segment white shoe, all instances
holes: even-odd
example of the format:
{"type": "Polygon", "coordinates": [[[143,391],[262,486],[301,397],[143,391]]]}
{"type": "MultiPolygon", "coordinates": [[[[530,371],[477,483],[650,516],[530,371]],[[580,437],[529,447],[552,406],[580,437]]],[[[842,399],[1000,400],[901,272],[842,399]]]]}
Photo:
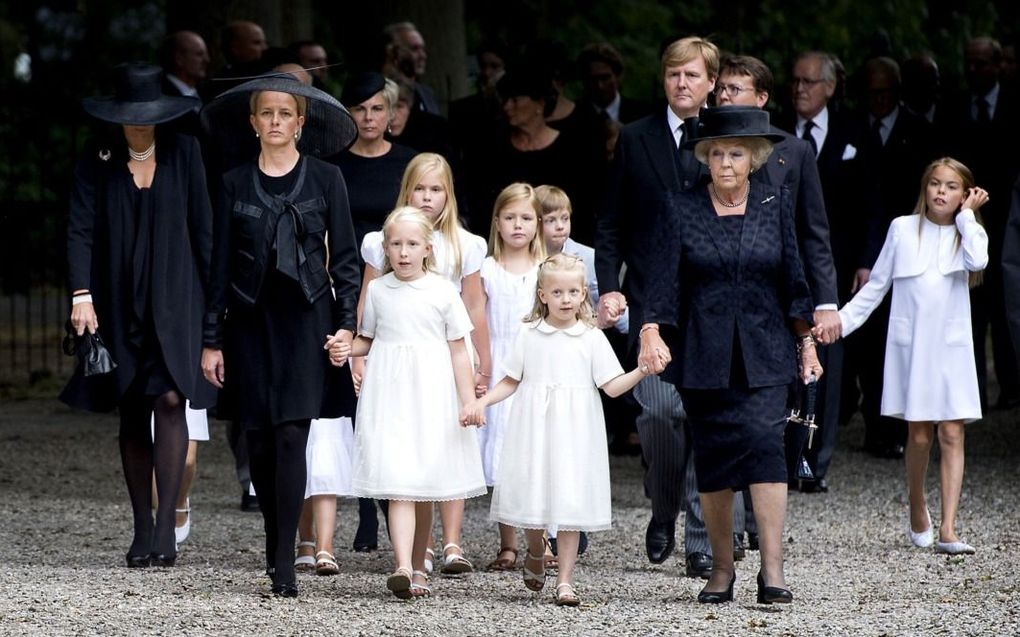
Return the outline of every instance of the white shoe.
{"type": "Polygon", "coordinates": [[[183,526],[175,526],[175,537],[178,544],[182,543],[187,539],[190,534],[191,524],[191,519],[190,512],[191,514],[190,500],[187,500],[187,505],[185,509],[175,509],[176,513],[186,513],[187,517],[183,526]]]}
{"type": "Polygon", "coordinates": [[[952,542],[944,542],[940,541],[935,544],[935,553],[952,555],[973,554],[977,551],[974,547],[960,540],[952,542]]]}
{"type": "Polygon", "coordinates": [[[927,529],[921,532],[914,532],[908,520],[908,536],[913,545],[919,548],[930,548],[934,542],[934,537],[930,514],[926,509],[927,529]]]}

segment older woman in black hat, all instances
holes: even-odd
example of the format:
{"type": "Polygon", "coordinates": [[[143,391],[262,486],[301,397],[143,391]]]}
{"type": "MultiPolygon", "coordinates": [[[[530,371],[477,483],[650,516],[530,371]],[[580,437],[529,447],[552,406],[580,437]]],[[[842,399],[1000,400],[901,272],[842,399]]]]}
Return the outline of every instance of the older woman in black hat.
{"type": "Polygon", "coordinates": [[[104,340],[117,367],[111,374],[85,377],[79,368],[60,398],[74,406],[101,412],[120,407],[120,453],[134,517],[134,537],[126,556],[128,567],[173,566],[176,558],[174,509],[183,474],[188,445],[185,398],[198,408],[209,406],[215,393],[201,376],[201,335],[212,242],[212,216],[201,155],[196,140],[156,127],[196,109],[198,100],[161,94],[161,69],[152,65],[130,64],[115,68],[115,95],[82,100],[85,111],[100,120],[119,126],[117,133],[88,144],[76,167],[68,229],[69,278],[73,297],[70,321],[78,335],[96,332],[102,322],[104,340]],[[152,516],[153,474],[158,498],[155,522],[152,516]],[[155,415],[154,436],[150,429],[150,415],[155,415]]]}
{"type": "Polygon", "coordinates": [[[697,159],[707,165],[712,180],[703,187],[671,195],[673,214],[653,251],[663,265],[662,276],[645,292],[646,322],[641,326],[639,363],[677,384],[689,421],[699,493],[713,555],[712,575],[697,599],[704,604],[732,601],[735,576],[732,545],[733,492],[749,486],[759,530],[761,565],[757,581],[759,603],[792,602],[783,574],[782,537],[786,507],[787,476],[783,440],[788,385],[798,373],[804,381],[822,374],[810,332],[811,298],[798,254],[791,192],[749,180],[750,173],[763,165],[778,138],[770,133],[768,113],[755,108],[729,107],[702,111],[697,139],[691,140],[697,159]]]}
{"type": "Polygon", "coordinates": [[[267,569],[275,595],[297,597],[293,547],[306,484],[305,448],[311,419],[353,415],[353,390],[349,370],[331,367],[324,347],[337,340],[349,342],[353,336],[359,284],[358,259],[344,179],[336,167],[316,157],[338,153],[355,140],[355,126],[346,110],[334,98],[285,74],[259,77],[222,94],[202,110],[203,124],[220,144],[239,143],[245,136],[259,141],[257,158],[224,174],[218,211],[211,290],[212,304],[206,320],[202,366],[206,377],[213,385],[233,384],[239,399],[238,418],[246,433],[253,482],[258,493],[265,524],[267,569]]]}

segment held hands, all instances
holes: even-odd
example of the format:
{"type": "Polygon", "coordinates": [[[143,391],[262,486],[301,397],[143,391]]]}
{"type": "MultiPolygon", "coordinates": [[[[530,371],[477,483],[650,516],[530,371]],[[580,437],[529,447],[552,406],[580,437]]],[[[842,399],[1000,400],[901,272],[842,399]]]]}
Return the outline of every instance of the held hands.
{"type": "Polygon", "coordinates": [[[841,338],[842,327],[838,312],[834,310],[815,310],[813,317],[815,325],[811,331],[812,334],[818,342],[824,345],[832,344],[841,338]]]}
{"type": "Polygon", "coordinates": [[[222,389],[225,378],[224,371],[224,360],[222,350],[209,348],[202,348],[201,367],[205,378],[209,383],[218,388],[222,389]]]}
{"type": "Polygon", "coordinates": [[[329,352],[330,363],[337,367],[342,367],[350,356],[353,338],[353,333],[348,330],[340,329],[333,335],[327,335],[323,348],[329,352]]]}
{"type": "Polygon", "coordinates": [[[485,415],[485,404],[482,398],[478,398],[463,406],[461,410],[459,419],[462,426],[483,426],[486,424],[485,415]]]}
{"type": "Polygon", "coordinates": [[[642,327],[639,337],[640,347],[638,359],[638,365],[643,373],[659,375],[671,361],[671,353],[659,334],[658,326],[651,327],[647,325],[642,327]]]}
{"type": "Polygon", "coordinates": [[[969,208],[975,212],[988,201],[989,196],[986,190],[978,187],[974,187],[968,190],[967,195],[961,206],[961,210],[969,208]]]}
{"type": "Polygon", "coordinates": [[[627,307],[627,302],[625,296],[618,292],[608,292],[599,297],[597,312],[597,325],[600,329],[604,329],[614,326],[620,319],[624,313],[627,307]]]}
{"type": "Polygon", "coordinates": [[[98,322],[93,303],[89,302],[83,302],[72,306],[70,321],[78,336],[82,336],[86,329],[91,334],[96,333],[98,326],[98,322]]]}
{"type": "Polygon", "coordinates": [[[484,374],[480,371],[477,371],[474,376],[474,390],[476,398],[481,398],[487,393],[488,387],[489,375],[484,374]]]}

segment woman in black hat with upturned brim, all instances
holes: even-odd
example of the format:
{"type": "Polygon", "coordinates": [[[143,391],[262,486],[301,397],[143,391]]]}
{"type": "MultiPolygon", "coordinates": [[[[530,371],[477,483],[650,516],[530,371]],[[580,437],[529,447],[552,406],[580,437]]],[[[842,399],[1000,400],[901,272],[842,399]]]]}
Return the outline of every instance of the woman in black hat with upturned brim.
{"type": "Polygon", "coordinates": [[[303,84],[288,74],[261,76],[222,93],[201,111],[203,126],[221,147],[258,140],[257,157],[224,174],[217,210],[210,311],[206,317],[202,370],[215,386],[232,385],[238,398],[238,418],[246,432],[252,477],[265,522],[267,570],[276,596],[297,597],[293,543],[306,490],[306,445],[311,419],[353,416],[354,394],[349,368],[332,368],[325,347],[337,340],[351,342],[356,325],[356,309],[360,280],[357,250],[344,179],[336,167],[317,158],[341,152],[355,140],[357,128],[345,108],[330,95],[303,84]]]}
{"type": "Polygon", "coordinates": [[[670,194],[671,215],[650,252],[662,265],[662,274],[645,293],[646,322],[641,326],[639,363],[677,385],[687,415],[700,498],[713,555],[712,573],[697,601],[707,604],[732,601],[735,577],[732,537],[733,492],[750,487],[759,534],[761,565],[757,578],[758,603],[788,603],[794,599],[784,579],[782,541],[787,495],[787,467],[784,455],[785,411],[789,385],[798,377],[805,383],[822,375],[810,329],[813,305],[797,249],[792,196],[789,190],[752,181],[749,175],[763,166],[779,137],[770,133],[768,113],[757,108],[727,107],[702,110],[697,136],[689,141],[699,161],[708,165],[711,181],[698,189],[670,194]]]}
{"type": "Polygon", "coordinates": [[[68,259],[72,306],[70,322],[78,335],[102,328],[102,337],[117,367],[108,374],[85,377],[79,368],[60,397],[70,405],[96,411],[120,410],[120,451],[134,518],[134,537],[126,556],[128,567],[173,566],[176,560],[175,505],[182,480],[188,444],[185,398],[196,408],[208,408],[216,392],[201,376],[201,334],[212,245],[212,215],[200,149],[194,138],[163,131],[157,126],[193,111],[200,104],[194,99],[162,95],[160,68],[151,65],[128,64],[115,68],[115,94],[82,100],[85,111],[97,119],[119,126],[120,131],[87,145],[76,167],[68,226],[68,259]],[[153,474],[159,500],[154,522],[151,509],[153,474]],[[150,415],[155,415],[154,435],[150,428],[150,415]]]}

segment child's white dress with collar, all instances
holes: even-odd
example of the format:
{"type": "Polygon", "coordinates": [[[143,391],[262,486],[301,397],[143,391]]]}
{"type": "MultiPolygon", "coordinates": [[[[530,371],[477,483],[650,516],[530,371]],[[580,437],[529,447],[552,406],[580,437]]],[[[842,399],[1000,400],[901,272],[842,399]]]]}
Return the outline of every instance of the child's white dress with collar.
{"type": "Polygon", "coordinates": [[[500,470],[492,497],[490,516],[493,520],[518,527],[559,531],[594,531],[610,529],[611,523],[610,475],[604,418],[598,387],[624,372],[603,332],[579,323],[563,331],[541,321],[523,326],[504,365],[505,374],[520,381],[509,415],[501,452],[500,470]]]}
{"type": "Polygon", "coordinates": [[[373,340],[357,408],[352,492],[359,497],[421,501],[439,501],[469,498],[487,493],[475,431],[459,424],[460,405],[455,383],[449,341],[469,338],[472,326],[464,305],[453,284],[432,272],[415,281],[401,281],[392,272],[368,283],[359,333],[373,340]]]}
{"type": "Polygon", "coordinates": [[[880,303],[891,285],[892,299],[887,339],[881,414],[910,421],[976,420],[982,418],[971,327],[968,274],[983,269],[988,263],[988,236],[968,208],[956,216],[955,225],[940,226],[919,215],[901,216],[892,222],[883,248],[871,272],[869,282],[839,311],[844,337],[857,329],[880,303]]]}

